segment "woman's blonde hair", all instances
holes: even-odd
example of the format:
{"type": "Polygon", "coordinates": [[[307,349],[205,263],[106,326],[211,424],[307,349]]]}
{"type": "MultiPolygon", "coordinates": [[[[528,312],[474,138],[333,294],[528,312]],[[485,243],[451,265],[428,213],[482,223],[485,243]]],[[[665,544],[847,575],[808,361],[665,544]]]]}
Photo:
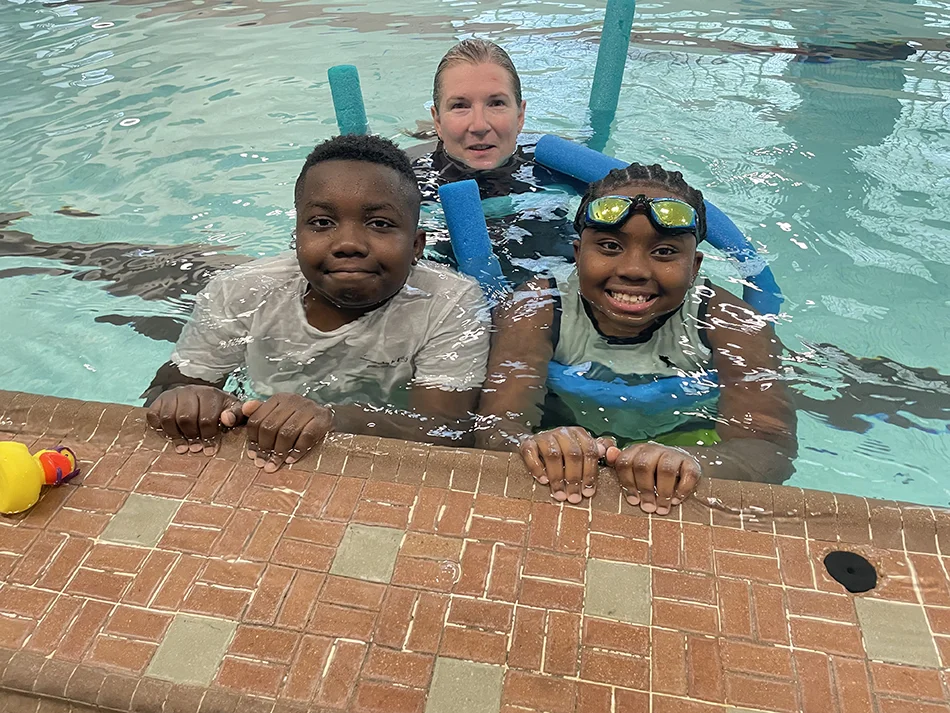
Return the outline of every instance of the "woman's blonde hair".
{"type": "Polygon", "coordinates": [[[443,72],[450,67],[463,63],[474,64],[488,63],[497,65],[507,71],[511,79],[516,106],[520,109],[522,98],[522,92],[520,78],[508,53],[498,45],[490,41],[482,39],[468,39],[460,42],[449,50],[440,61],[435,74],[433,89],[433,103],[438,114],[442,95],[441,81],[443,72]]]}

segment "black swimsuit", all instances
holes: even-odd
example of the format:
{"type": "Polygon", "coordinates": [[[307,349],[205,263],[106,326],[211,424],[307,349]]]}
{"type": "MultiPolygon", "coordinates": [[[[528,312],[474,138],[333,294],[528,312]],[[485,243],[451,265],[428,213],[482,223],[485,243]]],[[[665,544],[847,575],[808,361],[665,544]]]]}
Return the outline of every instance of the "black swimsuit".
{"type": "MultiPolygon", "coordinates": [[[[469,179],[477,180],[482,200],[516,194],[544,192],[547,186],[556,183],[573,185],[569,179],[556,175],[533,161],[535,140],[529,139],[521,143],[506,163],[495,169],[480,170],[472,169],[449,156],[440,141],[433,151],[415,159],[413,165],[424,202],[439,203],[438,188],[443,184],[469,179]]],[[[576,237],[567,208],[561,204],[543,216],[536,211],[524,210],[502,218],[490,218],[487,222],[489,235],[505,275],[516,285],[539,273],[539,266],[528,263],[517,265],[513,261],[534,261],[544,258],[559,258],[566,262],[573,262],[573,241],[576,237]]],[[[440,225],[423,225],[428,234],[427,257],[454,266],[455,260],[445,227],[440,225]]]]}

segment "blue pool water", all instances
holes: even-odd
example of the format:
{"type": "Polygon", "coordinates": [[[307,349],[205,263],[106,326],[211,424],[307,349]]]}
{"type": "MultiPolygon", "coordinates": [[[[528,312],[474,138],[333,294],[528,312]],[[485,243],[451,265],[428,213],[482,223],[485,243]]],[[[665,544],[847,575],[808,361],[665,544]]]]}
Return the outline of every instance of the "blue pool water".
{"type": "MultiPolygon", "coordinates": [[[[186,316],[190,300],[168,285],[123,282],[122,265],[160,262],[168,252],[151,246],[196,245],[195,252],[270,255],[288,246],[293,220],[291,187],[308,148],[335,133],[325,68],[344,61],[359,66],[372,131],[412,144],[403,132],[427,117],[432,73],[441,54],[459,38],[484,35],[506,46],[521,71],[528,105],[527,130],[583,138],[588,134],[586,106],[605,2],[506,1],[322,2],[171,0],[70,3],[0,0],[0,213],[30,213],[2,228],[4,244],[25,239],[65,245],[64,251],[0,257],[0,300],[4,305],[0,388],[133,404],[172,346],[133,331],[127,318],[186,316]],[[65,206],[97,215],[84,218],[56,212],[65,206]]],[[[640,2],[618,113],[606,151],[622,158],[677,165],[762,248],[786,294],[785,312],[777,329],[798,365],[800,455],[792,485],[937,505],[950,505],[950,387],[940,374],[950,374],[950,297],[950,47],[950,3],[927,0],[801,0],[792,4],[742,0],[640,2]]],[[[709,274],[718,282],[737,284],[732,264],[707,260],[709,274]]],[[[548,193],[519,208],[543,213],[561,199],[548,193]]],[[[180,261],[182,280],[197,266],[180,261]]]]}

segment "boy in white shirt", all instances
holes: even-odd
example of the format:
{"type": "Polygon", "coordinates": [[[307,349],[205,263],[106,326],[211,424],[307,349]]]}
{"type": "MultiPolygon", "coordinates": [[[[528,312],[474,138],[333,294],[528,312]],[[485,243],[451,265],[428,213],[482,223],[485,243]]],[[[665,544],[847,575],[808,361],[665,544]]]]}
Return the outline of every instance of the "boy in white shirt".
{"type": "Polygon", "coordinates": [[[474,410],[486,368],[491,315],[476,281],[422,259],[426,233],[418,229],[420,194],[408,157],[390,141],[375,136],[339,136],[316,147],[308,157],[296,183],[296,252],[255,261],[215,277],[197,297],[194,313],[168,363],[160,369],[146,395],[150,404],[149,423],[175,441],[177,451],[214,453],[221,428],[248,422],[251,459],[269,471],[298,459],[332,430],[425,440],[459,432],[458,424],[474,410]],[[245,367],[251,389],[266,400],[242,401],[222,390],[230,374],[245,367]]]}

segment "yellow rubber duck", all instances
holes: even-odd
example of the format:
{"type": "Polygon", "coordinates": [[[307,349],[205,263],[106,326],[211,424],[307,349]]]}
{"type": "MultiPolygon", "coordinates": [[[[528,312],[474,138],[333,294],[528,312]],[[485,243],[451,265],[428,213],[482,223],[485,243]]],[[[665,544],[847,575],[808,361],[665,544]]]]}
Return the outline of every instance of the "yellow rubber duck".
{"type": "Polygon", "coordinates": [[[0,513],[13,514],[27,510],[37,502],[43,485],[58,485],[78,474],[77,460],[73,451],[66,447],[42,450],[31,456],[27,445],[17,442],[5,441],[0,443],[0,513]]]}

